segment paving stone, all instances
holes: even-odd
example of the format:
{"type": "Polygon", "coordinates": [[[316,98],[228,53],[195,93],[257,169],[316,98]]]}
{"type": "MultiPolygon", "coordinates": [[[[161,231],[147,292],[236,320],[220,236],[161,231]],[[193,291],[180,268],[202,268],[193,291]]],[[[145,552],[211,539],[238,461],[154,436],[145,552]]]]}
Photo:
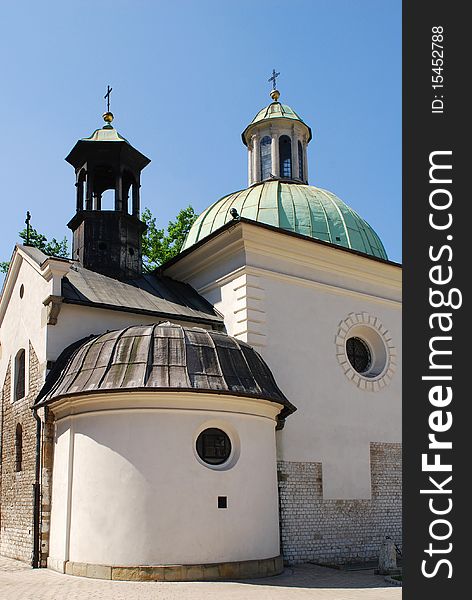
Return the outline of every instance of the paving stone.
{"type": "Polygon", "coordinates": [[[103,580],[72,576],[58,573],[49,569],[32,569],[25,563],[0,556],[0,600],[184,600],[269,600],[400,600],[402,595],[401,588],[385,582],[384,577],[374,575],[372,570],[349,572],[306,564],[288,568],[280,575],[273,577],[232,582],[140,582],[103,580]]]}

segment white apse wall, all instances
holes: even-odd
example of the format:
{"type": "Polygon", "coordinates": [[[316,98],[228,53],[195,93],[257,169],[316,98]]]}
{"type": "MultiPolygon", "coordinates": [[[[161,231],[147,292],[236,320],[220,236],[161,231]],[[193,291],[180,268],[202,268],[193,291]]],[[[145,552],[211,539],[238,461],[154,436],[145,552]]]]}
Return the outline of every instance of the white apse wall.
{"type": "MultiPolygon", "coordinates": [[[[185,399],[177,393],[181,408],[160,402],[153,408],[149,400],[137,408],[104,410],[103,397],[113,404],[113,394],[102,395],[100,410],[93,410],[93,402],[81,414],[62,416],[57,423],[53,479],[50,556],[54,565],[67,561],[117,566],[215,563],[269,558],[279,555],[279,538],[275,436],[275,417],[281,406],[268,402],[220,396],[207,399],[205,394],[187,394],[185,399]],[[196,454],[195,443],[197,435],[206,427],[219,427],[229,435],[236,455],[230,458],[230,468],[216,470],[203,465],[196,454]],[[228,497],[228,509],[217,509],[217,496],[228,497]]],[[[137,394],[127,394],[129,406],[137,394]]]]}

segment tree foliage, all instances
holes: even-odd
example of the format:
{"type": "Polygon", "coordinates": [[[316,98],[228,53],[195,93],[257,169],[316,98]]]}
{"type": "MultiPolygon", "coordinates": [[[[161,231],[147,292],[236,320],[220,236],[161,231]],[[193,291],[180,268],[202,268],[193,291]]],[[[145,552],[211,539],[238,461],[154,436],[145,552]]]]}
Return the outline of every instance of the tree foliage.
{"type": "Polygon", "coordinates": [[[156,224],[156,219],[148,208],[143,211],[141,218],[147,226],[147,231],[143,234],[142,245],[143,267],[145,271],[150,272],[170,259],[179,253],[190,229],[197,217],[197,215],[192,207],[188,207],[180,210],[175,220],[168,223],[167,231],[158,228],[156,224]]]}
{"type": "MultiPolygon", "coordinates": [[[[193,208],[189,205],[187,208],[181,209],[174,220],[168,223],[167,230],[158,228],[156,224],[156,219],[148,208],[143,211],[141,219],[147,226],[147,231],[143,234],[142,245],[143,269],[148,272],[153,270],[180,252],[186,236],[197,217],[193,208]]],[[[53,237],[49,242],[47,237],[31,227],[29,234],[29,245],[39,249],[48,255],[67,258],[69,254],[67,239],[60,241],[53,237]]],[[[27,240],[27,231],[25,227],[18,235],[25,244],[27,240]]],[[[8,262],[0,262],[0,272],[7,272],[9,264],[8,262]]]]}
{"type": "MultiPolygon", "coordinates": [[[[30,226],[29,237],[29,245],[39,249],[49,256],[53,256],[65,258],[69,258],[68,242],[65,236],[62,241],[59,241],[54,238],[49,242],[46,237],[30,226]]],[[[27,239],[27,229],[25,228],[19,232],[19,236],[26,245],[27,239]]]]}
{"type": "MultiPolygon", "coordinates": [[[[62,241],[58,241],[55,237],[48,241],[47,237],[40,233],[34,228],[30,227],[29,236],[29,245],[42,251],[49,256],[55,256],[65,258],[69,257],[68,242],[65,236],[62,241]]],[[[19,232],[19,236],[25,244],[28,240],[27,228],[26,227],[21,231],[19,232]]],[[[0,272],[7,273],[9,266],[9,262],[0,262],[0,272]]]]}

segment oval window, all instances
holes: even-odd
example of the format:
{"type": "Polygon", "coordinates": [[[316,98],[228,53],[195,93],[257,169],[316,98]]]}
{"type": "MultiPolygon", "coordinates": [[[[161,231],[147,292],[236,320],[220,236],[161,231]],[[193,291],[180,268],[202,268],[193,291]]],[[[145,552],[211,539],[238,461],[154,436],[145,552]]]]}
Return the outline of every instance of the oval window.
{"type": "Polygon", "coordinates": [[[199,457],[206,463],[212,465],[220,465],[224,463],[229,459],[231,452],[231,442],[227,434],[222,430],[215,428],[209,428],[200,433],[196,441],[196,449],[199,457]]]}

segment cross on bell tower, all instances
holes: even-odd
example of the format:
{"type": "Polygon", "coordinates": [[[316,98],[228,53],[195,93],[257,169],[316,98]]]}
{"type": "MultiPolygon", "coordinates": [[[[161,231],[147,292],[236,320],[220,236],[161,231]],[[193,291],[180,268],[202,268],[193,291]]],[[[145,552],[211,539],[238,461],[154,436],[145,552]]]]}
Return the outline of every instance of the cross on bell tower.
{"type": "Polygon", "coordinates": [[[105,100],[106,98],[107,104],[107,111],[105,112],[109,113],[110,111],[110,97],[112,90],[112,89],[108,84],[107,88],[107,92],[104,97],[105,100]]]}
{"type": "Polygon", "coordinates": [[[142,265],[141,236],[146,227],[139,217],[140,211],[140,181],[141,171],[151,162],[116,131],[112,124],[114,117],[109,109],[110,95],[112,88],[108,85],[106,97],[108,110],[103,115],[105,124],[89,137],[80,139],[65,159],[74,167],[76,175],[76,214],[67,225],[73,232],[73,242],[72,257],[86,268],[119,279],[131,278],[141,273],[142,265]],[[114,206],[112,210],[103,210],[102,205],[102,194],[108,190],[112,190],[114,195],[114,206]]]}

